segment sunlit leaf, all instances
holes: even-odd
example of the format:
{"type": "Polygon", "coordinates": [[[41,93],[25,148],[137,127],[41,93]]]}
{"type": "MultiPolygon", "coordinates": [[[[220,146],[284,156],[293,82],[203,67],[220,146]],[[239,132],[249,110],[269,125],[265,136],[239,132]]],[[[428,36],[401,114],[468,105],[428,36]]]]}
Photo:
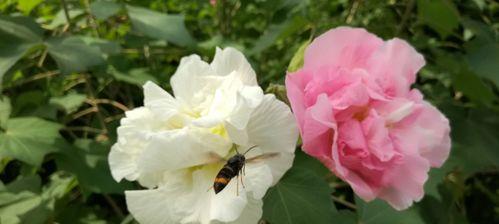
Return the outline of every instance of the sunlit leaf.
{"type": "Polygon", "coordinates": [[[27,15],[37,6],[44,1],[42,0],[18,0],[18,3],[17,8],[21,11],[26,15],[27,15]]]}
{"type": "Polygon", "coordinates": [[[184,23],[184,15],[173,15],[161,13],[154,11],[149,10],[144,8],[127,5],[126,7],[131,20],[132,21],[133,29],[140,33],[152,38],[165,40],[181,46],[192,46],[195,42],[187,30],[184,23]]]}
{"type": "Polygon", "coordinates": [[[71,113],[77,110],[84,102],[87,97],[83,94],[80,94],[72,92],[64,96],[58,97],[54,97],[50,99],[50,103],[56,105],[61,108],[67,113],[71,113]]]}
{"type": "Polygon", "coordinates": [[[32,165],[37,166],[41,163],[45,154],[52,152],[57,151],[57,147],[55,144],[60,136],[58,132],[61,126],[60,124],[33,117],[26,117],[22,118],[12,118],[6,121],[5,132],[0,133],[0,156],[12,157],[32,165]]]}

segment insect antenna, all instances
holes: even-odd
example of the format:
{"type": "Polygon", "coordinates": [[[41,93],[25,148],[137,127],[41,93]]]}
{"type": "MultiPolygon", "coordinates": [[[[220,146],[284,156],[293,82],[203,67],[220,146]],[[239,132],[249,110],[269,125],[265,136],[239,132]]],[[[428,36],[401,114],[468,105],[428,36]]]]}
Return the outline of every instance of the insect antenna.
{"type": "Polygon", "coordinates": [[[258,146],[256,145],[255,145],[251,147],[245,152],[244,153],[243,155],[245,155],[251,150],[256,147],[258,146]]]}

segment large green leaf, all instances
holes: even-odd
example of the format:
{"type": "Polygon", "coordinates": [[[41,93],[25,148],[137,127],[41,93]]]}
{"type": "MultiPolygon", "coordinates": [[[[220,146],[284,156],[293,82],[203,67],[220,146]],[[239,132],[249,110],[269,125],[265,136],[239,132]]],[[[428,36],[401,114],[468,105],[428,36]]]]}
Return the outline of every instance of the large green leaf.
{"type": "Polygon", "coordinates": [[[52,152],[57,151],[57,144],[60,136],[58,131],[62,125],[33,117],[24,117],[22,118],[14,118],[7,120],[5,131],[6,132],[0,133],[0,157],[11,157],[36,166],[40,165],[45,154],[52,152]]]}
{"type": "Polygon", "coordinates": [[[0,30],[6,34],[11,35],[26,41],[31,42],[37,43],[42,41],[43,33],[43,29],[32,19],[28,17],[12,17],[4,16],[0,15],[0,30]]]}
{"type": "Polygon", "coordinates": [[[185,26],[184,21],[184,15],[171,15],[149,10],[144,8],[127,5],[126,7],[132,23],[134,30],[147,36],[152,38],[164,40],[171,42],[177,45],[184,46],[192,46],[195,42],[189,33],[185,26]]]}
{"type": "Polygon", "coordinates": [[[16,224],[21,223],[40,224],[47,223],[47,219],[51,216],[54,211],[56,201],[71,191],[75,186],[74,182],[72,177],[56,172],[50,176],[50,182],[42,188],[40,187],[41,182],[39,176],[31,176],[19,179],[14,182],[7,185],[4,189],[0,190],[0,223],[16,224]]]}
{"type": "Polygon", "coordinates": [[[66,149],[61,153],[56,156],[56,161],[59,167],[62,169],[75,174],[78,180],[80,186],[85,193],[122,193],[127,189],[132,189],[133,187],[127,182],[119,184],[112,178],[107,160],[107,157],[110,147],[101,143],[85,139],[75,141],[75,147],[70,147],[66,149]]]}
{"type": "Polygon", "coordinates": [[[389,205],[385,202],[378,199],[368,203],[364,202],[361,198],[356,197],[355,201],[357,206],[358,223],[367,224],[423,224],[425,223],[420,216],[416,208],[412,207],[406,210],[402,211],[398,211],[394,209],[389,205]]]}
{"type": "Polygon", "coordinates": [[[269,190],[264,200],[263,214],[263,218],[271,223],[281,223],[292,224],[311,223],[318,224],[334,222],[333,215],[336,211],[331,199],[331,190],[326,182],[315,173],[310,170],[301,168],[291,168],[285,175],[279,182],[279,183],[269,190]]]}
{"type": "Polygon", "coordinates": [[[499,43],[491,43],[468,49],[467,60],[472,70],[481,77],[486,78],[494,82],[497,87],[499,87],[499,43]]]}
{"type": "Polygon", "coordinates": [[[122,5],[114,2],[108,1],[95,1],[91,3],[90,8],[91,12],[96,18],[104,20],[115,14],[119,12],[123,7],[122,5]]]}
{"type": "Polygon", "coordinates": [[[455,163],[459,164],[459,167],[468,175],[486,168],[499,167],[499,134],[499,117],[493,111],[474,109],[453,108],[454,113],[450,115],[452,130],[453,147],[451,151],[451,158],[455,158],[455,163]]]}
{"type": "Polygon", "coordinates": [[[52,38],[46,41],[46,44],[48,48],[48,52],[57,63],[62,73],[67,74],[73,72],[80,72],[88,70],[91,67],[103,64],[105,63],[100,48],[96,46],[91,46],[87,44],[83,41],[81,37],[75,36],[64,38],[52,38]]]}
{"type": "Polygon", "coordinates": [[[37,176],[28,176],[30,177],[21,178],[9,184],[4,188],[0,190],[0,223],[5,224],[14,224],[21,223],[21,220],[19,216],[39,206],[42,200],[39,194],[41,190],[41,179],[37,176]]]}
{"type": "Polygon", "coordinates": [[[448,0],[417,0],[418,12],[418,17],[421,22],[427,25],[437,32],[438,32],[441,37],[444,38],[450,35],[459,25],[459,16],[458,12],[452,2],[448,0]]]}
{"type": "Polygon", "coordinates": [[[42,41],[43,31],[37,23],[32,19],[28,17],[9,17],[0,15],[0,90],[1,87],[3,76],[18,60],[22,58],[27,51],[35,46],[40,45],[42,41]]]}

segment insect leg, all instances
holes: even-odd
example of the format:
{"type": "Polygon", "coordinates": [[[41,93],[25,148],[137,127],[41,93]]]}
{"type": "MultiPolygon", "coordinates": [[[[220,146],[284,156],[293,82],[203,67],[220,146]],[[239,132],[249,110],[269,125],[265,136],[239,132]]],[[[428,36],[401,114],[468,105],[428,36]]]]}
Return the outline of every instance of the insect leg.
{"type": "MultiPolygon", "coordinates": [[[[245,186],[243,180],[243,175],[240,175],[240,177],[243,188],[245,188],[245,186]]],[[[241,172],[242,172],[242,171],[241,170],[241,172]]]]}
{"type": "Polygon", "coordinates": [[[236,190],[236,196],[239,196],[239,180],[236,176],[236,187],[237,185],[236,190]]]}
{"type": "Polygon", "coordinates": [[[208,188],[207,192],[209,192],[212,188],[213,190],[213,186],[210,186],[212,187],[208,188]]]}

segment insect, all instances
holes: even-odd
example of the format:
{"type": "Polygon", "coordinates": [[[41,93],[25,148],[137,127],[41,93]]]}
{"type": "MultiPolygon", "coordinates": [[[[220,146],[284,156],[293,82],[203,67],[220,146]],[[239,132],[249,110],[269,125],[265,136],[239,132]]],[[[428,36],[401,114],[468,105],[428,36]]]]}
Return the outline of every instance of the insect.
{"type": "MultiPolygon", "coordinates": [[[[266,158],[273,157],[278,155],[277,153],[273,153],[263,154],[252,158],[246,159],[244,155],[257,146],[251,146],[245,153],[241,154],[236,150],[236,154],[228,159],[226,163],[216,176],[213,184],[213,188],[216,194],[222,191],[229,183],[234,177],[239,177],[242,173],[244,176],[245,170],[244,172],[246,163],[253,161],[260,160],[266,158]]],[[[244,188],[244,184],[242,180],[242,175],[241,177],[241,182],[244,188]]],[[[236,191],[239,192],[239,190],[236,191]]],[[[238,182],[239,184],[239,179],[238,182]]]]}

